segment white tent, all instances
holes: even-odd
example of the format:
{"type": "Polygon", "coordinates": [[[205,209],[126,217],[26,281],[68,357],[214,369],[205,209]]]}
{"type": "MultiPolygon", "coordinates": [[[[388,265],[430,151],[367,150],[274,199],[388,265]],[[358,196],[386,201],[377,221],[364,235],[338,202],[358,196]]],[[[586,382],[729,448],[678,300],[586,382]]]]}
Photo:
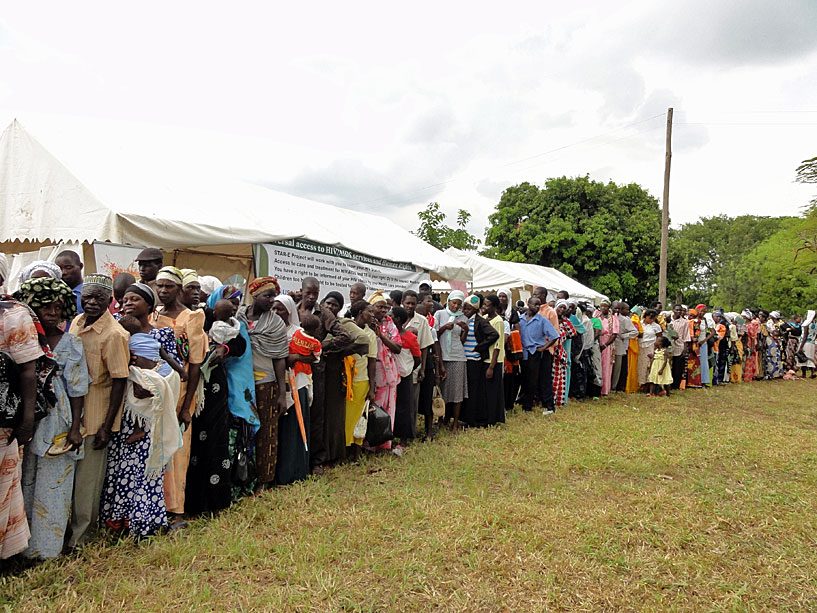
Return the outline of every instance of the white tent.
{"type": "Polygon", "coordinates": [[[471,279],[471,269],[462,262],[439,251],[385,217],[335,207],[235,180],[221,180],[212,176],[182,176],[173,168],[160,171],[129,167],[79,178],[66,168],[15,120],[0,137],[0,238],[4,251],[29,251],[61,241],[95,242],[158,247],[168,252],[186,252],[187,260],[176,263],[196,268],[193,253],[205,258],[207,253],[251,262],[253,244],[300,238],[341,247],[383,259],[411,263],[444,278],[471,279]]]}
{"type": "MultiPolygon", "coordinates": [[[[590,300],[596,303],[606,296],[584,285],[555,269],[532,264],[510,262],[493,259],[450,247],[445,253],[458,260],[473,270],[473,281],[467,284],[472,291],[494,291],[501,288],[520,289],[527,287],[544,287],[553,292],[565,289],[572,297],[590,300]]],[[[437,291],[448,291],[451,287],[449,283],[442,281],[433,283],[433,288],[437,291]]],[[[468,281],[465,279],[453,279],[460,281],[468,281]]]]}

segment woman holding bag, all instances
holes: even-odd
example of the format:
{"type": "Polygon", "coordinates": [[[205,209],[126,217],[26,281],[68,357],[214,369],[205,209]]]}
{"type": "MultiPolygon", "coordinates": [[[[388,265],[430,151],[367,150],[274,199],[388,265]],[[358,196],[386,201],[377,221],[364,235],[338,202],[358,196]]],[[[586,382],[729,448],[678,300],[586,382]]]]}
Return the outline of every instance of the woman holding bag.
{"type": "MultiPolygon", "coordinates": [[[[372,307],[374,319],[372,327],[377,339],[377,360],[375,372],[375,402],[390,415],[393,429],[395,416],[397,387],[400,381],[399,368],[396,356],[402,351],[401,337],[397,328],[388,314],[389,309],[383,291],[377,291],[369,297],[368,302],[372,307]]],[[[376,448],[391,450],[391,441],[388,441],[376,448]]]]}

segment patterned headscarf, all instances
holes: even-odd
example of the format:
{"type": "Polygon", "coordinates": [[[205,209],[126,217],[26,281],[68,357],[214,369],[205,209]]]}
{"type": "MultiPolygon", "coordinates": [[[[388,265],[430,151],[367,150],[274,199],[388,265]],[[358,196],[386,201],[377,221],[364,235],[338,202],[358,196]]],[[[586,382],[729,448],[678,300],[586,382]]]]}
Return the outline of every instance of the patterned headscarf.
{"type": "Polygon", "coordinates": [[[275,289],[276,293],[280,295],[280,286],[276,278],[271,276],[265,276],[254,279],[249,283],[248,290],[250,295],[254,297],[263,292],[270,289],[275,289]]]}
{"type": "Polygon", "coordinates": [[[76,298],[71,289],[63,280],[48,277],[30,279],[24,282],[20,288],[13,296],[33,309],[35,309],[49,305],[62,298],[62,310],[61,317],[62,321],[70,321],[77,313],[76,298]]]}
{"type": "Polygon", "coordinates": [[[386,299],[385,295],[383,290],[377,290],[370,295],[367,299],[367,302],[372,305],[379,303],[377,302],[385,301],[386,299]]]}
{"type": "Polygon", "coordinates": [[[183,274],[179,269],[173,266],[165,266],[159,270],[157,275],[156,280],[167,280],[177,284],[178,285],[182,285],[183,274]]]}
{"type": "Polygon", "coordinates": [[[42,260],[37,260],[24,267],[20,273],[19,278],[20,285],[21,284],[31,279],[33,274],[38,271],[44,271],[51,277],[57,279],[62,279],[62,274],[61,269],[54,263],[42,260]]]}

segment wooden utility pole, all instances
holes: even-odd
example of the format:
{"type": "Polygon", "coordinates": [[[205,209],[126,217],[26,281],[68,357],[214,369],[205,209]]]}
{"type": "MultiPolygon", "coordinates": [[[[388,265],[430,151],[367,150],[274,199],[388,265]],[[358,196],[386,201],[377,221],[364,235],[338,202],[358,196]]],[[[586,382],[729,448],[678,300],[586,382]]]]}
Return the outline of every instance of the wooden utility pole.
{"type": "Polygon", "coordinates": [[[666,301],[667,295],[667,260],[668,238],[669,208],[668,210],[671,161],[672,156],[671,143],[673,116],[673,108],[668,108],[667,114],[666,145],[662,211],[662,225],[660,255],[659,286],[659,295],[658,299],[663,305],[666,310],[667,306],[666,301]]]}

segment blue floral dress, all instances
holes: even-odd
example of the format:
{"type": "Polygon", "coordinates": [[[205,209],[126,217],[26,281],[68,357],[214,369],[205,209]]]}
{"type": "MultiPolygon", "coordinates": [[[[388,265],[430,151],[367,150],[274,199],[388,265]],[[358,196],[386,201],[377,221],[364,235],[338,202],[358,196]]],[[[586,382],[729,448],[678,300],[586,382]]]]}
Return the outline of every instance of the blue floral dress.
{"type": "Polygon", "coordinates": [[[87,394],[90,381],[82,341],[77,337],[66,332],[52,351],[57,367],[53,380],[57,401],[45,417],[38,422],[33,439],[25,448],[22,476],[22,485],[27,517],[31,532],[29,547],[22,555],[31,558],[50,558],[58,556],[63,548],[65,531],[70,515],[76,461],[85,457],[83,448],[76,452],[68,452],[57,457],[45,457],[45,453],[54,442],[55,437],[67,434],[73,421],[69,398],[83,397],[87,394]]]}
{"type": "MultiPolygon", "coordinates": [[[[120,432],[113,434],[109,451],[106,477],[101,504],[100,517],[107,527],[115,531],[124,530],[133,535],[142,537],[156,534],[160,529],[168,524],[164,495],[164,473],[149,476],[145,474],[150,445],[150,424],[144,424],[145,436],[130,445],[125,442],[133,433],[137,424],[133,416],[125,410],[122,416],[120,432]]],[[[172,328],[158,328],[148,332],[158,341],[168,354],[178,360],[176,340],[172,328]]]]}

